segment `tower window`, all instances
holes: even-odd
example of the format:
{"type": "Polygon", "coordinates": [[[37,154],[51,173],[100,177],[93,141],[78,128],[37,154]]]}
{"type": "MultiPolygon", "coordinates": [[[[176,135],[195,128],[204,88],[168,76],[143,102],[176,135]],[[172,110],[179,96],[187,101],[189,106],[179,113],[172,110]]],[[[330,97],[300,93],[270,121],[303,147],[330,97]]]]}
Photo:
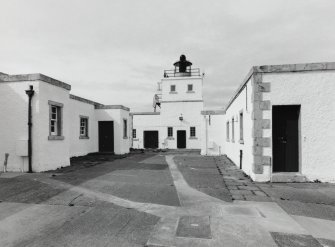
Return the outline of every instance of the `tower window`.
{"type": "Polygon", "coordinates": [[[193,84],[188,84],[188,92],[193,91],[193,84]]]}
{"type": "Polygon", "coordinates": [[[170,85],[170,92],[175,92],[176,90],[176,85],[170,85]]]}

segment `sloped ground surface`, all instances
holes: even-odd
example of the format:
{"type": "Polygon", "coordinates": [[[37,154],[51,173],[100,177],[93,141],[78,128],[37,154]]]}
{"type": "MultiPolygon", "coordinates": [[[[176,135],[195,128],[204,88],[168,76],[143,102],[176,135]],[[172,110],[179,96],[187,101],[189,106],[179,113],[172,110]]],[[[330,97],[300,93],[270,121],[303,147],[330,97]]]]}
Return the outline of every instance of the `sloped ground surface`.
{"type": "Polygon", "coordinates": [[[224,201],[228,202],[232,202],[232,198],[216,165],[213,157],[208,157],[194,156],[188,155],[190,156],[178,156],[174,159],[178,167],[186,181],[190,186],[206,194],[224,201]]]}

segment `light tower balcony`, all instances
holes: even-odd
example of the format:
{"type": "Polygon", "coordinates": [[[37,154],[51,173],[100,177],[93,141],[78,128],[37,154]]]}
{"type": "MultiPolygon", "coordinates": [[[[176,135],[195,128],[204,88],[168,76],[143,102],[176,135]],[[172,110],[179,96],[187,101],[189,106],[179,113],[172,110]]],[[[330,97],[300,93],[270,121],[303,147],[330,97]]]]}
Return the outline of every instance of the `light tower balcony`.
{"type": "Polygon", "coordinates": [[[175,77],[199,77],[200,75],[200,68],[193,68],[193,69],[189,67],[190,68],[186,68],[186,70],[182,72],[179,71],[178,68],[170,70],[164,70],[164,78],[175,77]]]}

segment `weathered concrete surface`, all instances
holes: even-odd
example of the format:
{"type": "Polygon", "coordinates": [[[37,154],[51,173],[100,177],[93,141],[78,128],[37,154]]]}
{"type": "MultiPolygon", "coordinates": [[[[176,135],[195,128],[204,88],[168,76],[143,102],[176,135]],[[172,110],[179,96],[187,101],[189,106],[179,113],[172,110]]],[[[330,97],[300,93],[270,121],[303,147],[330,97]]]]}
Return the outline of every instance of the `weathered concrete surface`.
{"type": "MultiPolygon", "coordinates": [[[[220,169],[214,169],[217,165],[212,157],[203,157],[193,154],[182,155],[180,153],[176,156],[159,154],[155,156],[144,154],[133,155],[121,160],[110,161],[61,173],[61,170],[53,178],[52,173],[32,174],[0,179],[0,246],[169,246],[276,246],[285,243],[285,239],[279,243],[272,233],[287,234],[298,236],[310,236],[311,241],[326,246],[334,242],[335,230],[334,221],[328,219],[332,217],[332,212],[320,214],[326,219],[318,219],[310,217],[290,215],[285,207],[279,206],[275,197],[271,198],[275,202],[249,201],[245,198],[231,202],[225,200],[230,191],[225,189],[225,184],[238,174],[236,170],[220,175],[220,169]],[[225,197],[212,196],[208,193],[202,193],[205,184],[210,189],[223,189],[225,197]],[[209,219],[204,221],[207,225],[202,229],[210,229],[210,238],[202,238],[205,231],[199,230],[203,224],[190,219],[209,219]],[[198,182],[189,174],[204,175],[198,182]],[[216,178],[214,182],[207,182],[212,176],[216,178]],[[178,233],[178,225],[183,226],[178,233]],[[222,183],[218,182],[221,175],[222,183]]],[[[263,192],[261,185],[249,182],[246,177],[241,184],[232,185],[243,191],[263,192]]],[[[332,192],[329,187],[324,194],[332,198],[332,192]]],[[[313,213],[318,208],[312,208],[310,216],[318,216],[313,213]]],[[[299,204],[290,206],[296,208],[299,204]]],[[[333,205],[321,205],[331,207],[333,205]]]]}

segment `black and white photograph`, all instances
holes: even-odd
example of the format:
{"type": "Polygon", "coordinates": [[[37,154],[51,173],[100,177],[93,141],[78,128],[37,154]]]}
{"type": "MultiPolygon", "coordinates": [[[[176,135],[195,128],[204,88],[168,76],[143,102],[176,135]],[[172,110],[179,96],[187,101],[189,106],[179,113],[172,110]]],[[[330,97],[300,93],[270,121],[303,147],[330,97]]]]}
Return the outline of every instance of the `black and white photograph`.
{"type": "Polygon", "coordinates": [[[33,0],[0,0],[0,247],[335,247],[335,1],[331,0],[33,0]]]}

